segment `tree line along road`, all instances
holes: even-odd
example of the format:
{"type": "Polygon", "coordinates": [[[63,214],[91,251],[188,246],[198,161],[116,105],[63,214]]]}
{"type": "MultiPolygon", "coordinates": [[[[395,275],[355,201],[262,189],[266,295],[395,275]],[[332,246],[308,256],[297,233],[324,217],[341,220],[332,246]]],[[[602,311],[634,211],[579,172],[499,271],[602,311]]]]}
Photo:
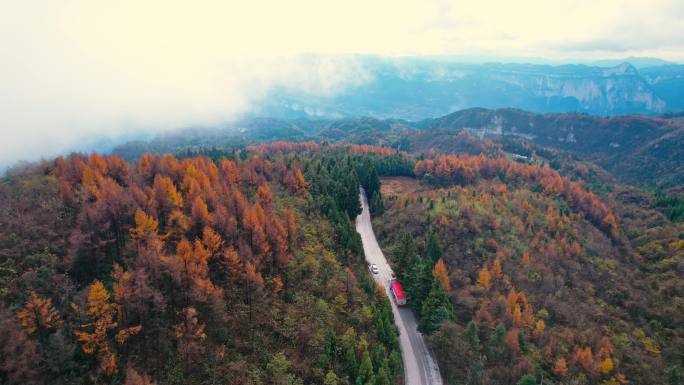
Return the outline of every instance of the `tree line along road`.
{"type": "Polygon", "coordinates": [[[411,309],[407,307],[398,307],[389,292],[388,282],[393,276],[392,271],[376,239],[372,226],[367,198],[363,188],[360,188],[360,199],[362,206],[362,213],[356,217],[356,230],[361,236],[365,257],[368,263],[377,265],[379,273],[373,275],[374,280],[385,288],[392,307],[395,323],[399,331],[399,338],[403,361],[406,385],[442,385],[442,380],[436,363],[427,347],[424,337],[417,329],[418,322],[411,309]]]}

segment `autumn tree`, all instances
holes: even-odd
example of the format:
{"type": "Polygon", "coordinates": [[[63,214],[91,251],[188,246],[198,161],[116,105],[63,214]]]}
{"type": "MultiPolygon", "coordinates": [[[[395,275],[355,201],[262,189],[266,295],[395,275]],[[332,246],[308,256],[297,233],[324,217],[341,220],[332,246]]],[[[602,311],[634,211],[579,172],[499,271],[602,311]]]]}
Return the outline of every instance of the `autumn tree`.
{"type": "Polygon", "coordinates": [[[182,239],[176,247],[176,251],[175,255],[164,258],[165,265],[175,282],[180,285],[184,298],[185,304],[188,304],[191,299],[200,302],[205,302],[217,298],[220,293],[220,289],[216,288],[210,280],[208,262],[210,256],[209,252],[200,239],[197,239],[192,243],[186,239],[182,239]]]}
{"type": "Polygon", "coordinates": [[[150,377],[150,376],[143,372],[143,373],[138,372],[133,366],[129,364],[126,369],[126,377],[125,375],[124,385],[155,385],[155,383],[150,377]]]}
{"type": "Polygon", "coordinates": [[[144,268],[146,272],[155,278],[159,278],[161,271],[161,261],[164,250],[164,242],[158,232],[158,221],[153,218],[140,209],[137,209],[134,216],[135,226],[130,229],[130,235],[135,243],[136,254],[131,263],[133,268],[144,268]]]}
{"type": "Polygon", "coordinates": [[[297,226],[296,219],[294,213],[291,209],[285,209],[284,215],[286,226],[289,244],[291,248],[295,247],[297,243],[297,226]]]}
{"type": "Polygon", "coordinates": [[[553,369],[553,373],[557,376],[562,378],[563,377],[567,374],[568,370],[567,364],[565,359],[561,357],[562,358],[559,358],[555,361],[553,369]]]}
{"type": "Polygon", "coordinates": [[[496,258],[492,265],[491,274],[494,279],[498,281],[499,279],[500,281],[503,276],[503,268],[502,270],[501,260],[498,258],[496,258]]]}
{"type": "Polygon", "coordinates": [[[29,338],[24,328],[19,324],[18,320],[15,316],[5,309],[1,307],[0,312],[0,344],[0,377],[9,384],[13,385],[34,384],[36,385],[45,383],[40,372],[40,368],[39,364],[41,360],[39,350],[39,346],[35,340],[29,338]]]}
{"type": "Polygon", "coordinates": [[[259,186],[257,190],[257,194],[258,200],[262,207],[270,207],[273,197],[270,189],[268,185],[264,183],[259,186]]]}
{"type": "Polygon", "coordinates": [[[597,368],[595,364],[593,353],[591,347],[581,348],[577,347],[573,356],[573,361],[575,365],[585,370],[588,374],[592,376],[596,374],[597,368]]]}
{"type": "Polygon", "coordinates": [[[157,174],[154,179],[153,189],[158,211],[158,215],[165,224],[167,219],[167,218],[172,211],[183,207],[183,200],[181,195],[175,186],[171,178],[157,174]]]}
{"type": "Polygon", "coordinates": [[[527,252],[524,252],[521,258],[522,263],[529,266],[531,259],[529,252],[525,251],[527,252]]]}
{"type": "Polygon", "coordinates": [[[519,353],[521,349],[520,345],[519,330],[514,328],[507,332],[505,339],[506,344],[509,350],[515,354],[519,353]]]}
{"type": "Polygon", "coordinates": [[[21,324],[28,334],[32,334],[41,331],[48,331],[57,329],[61,326],[62,320],[59,313],[52,304],[52,299],[39,296],[36,292],[31,291],[29,298],[22,310],[16,314],[19,319],[21,324]]]}
{"type": "Polygon", "coordinates": [[[254,339],[254,317],[253,319],[254,311],[254,302],[262,290],[264,285],[264,279],[260,272],[258,272],[254,264],[249,261],[244,266],[244,271],[243,275],[245,284],[245,295],[248,306],[248,325],[250,332],[250,343],[253,343],[254,339]]]}
{"type": "Polygon", "coordinates": [[[178,342],[178,349],[182,359],[187,363],[191,362],[206,350],[202,342],[207,338],[205,331],[205,326],[199,322],[198,318],[199,312],[193,307],[185,307],[182,312],[182,322],[174,327],[174,332],[178,342]]]}
{"type": "MultiPolygon", "coordinates": [[[[96,354],[98,361],[98,371],[103,374],[108,375],[116,373],[117,369],[116,353],[111,349],[109,333],[118,327],[116,320],[117,312],[115,305],[110,302],[110,294],[100,281],[95,281],[89,286],[87,294],[87,301],[88,307],[85,312],[88,322],[82,324],[80,329],[74,332],[82,346],[84,353],[89,354],[96,354]]],[[[124,328],[119,330],[114,338],[119,344],[123,344],[127,340],[129,336],[139,333],[141,329],[139,325],[134,327],[124,328]]],[[[79,308],[75,308],[80,312],[79,308]]]]}
{"type": "Polygon", "coordinates": [[[439,280],[445,290],[449,293],[450,286],[447,268],[442,259],[439,259],[435,265],[433,272],[434,277],[439,280]]]}
{"type": "Polygon", "coordinates": [[[211,224],[211,219],[207,204],[203,198],[198,195],[194,200],[192,204],[191,213],[191,217],[193,225],[194,230],[194,234],[200,234],[202,229],[206,226],[211,224]]]}
{"type": "Polygon", "coordinates": [[[544,320],[540,319],[536,322],[533,334],[534,337],[538,339],[540,338],[545,329],[545,324],[544,320]]]}
{"type": "Polygon", "coordinates": [[[481,288],[488,289],[491,285],[491,275],[489,271],[486,266],[479,271],[478,276],[477,282],[478,286],[483,287],[481,288]]]}

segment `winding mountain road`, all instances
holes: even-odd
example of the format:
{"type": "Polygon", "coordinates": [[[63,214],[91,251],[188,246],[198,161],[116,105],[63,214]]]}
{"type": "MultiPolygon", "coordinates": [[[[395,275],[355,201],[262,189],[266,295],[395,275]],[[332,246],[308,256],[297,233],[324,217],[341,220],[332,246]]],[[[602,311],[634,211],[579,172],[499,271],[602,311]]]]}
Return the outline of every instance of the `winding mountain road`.
{"type": "Polygon", "coordinates": [[[373,277],[377,283],[384,287],[390,299],[396,325],[399,330],[399,337],[404,367],[406,385],[442,385],[442,380],[437,366],[428,349],[422,334],[417,331],[417,321],[411,309],[407,307],[398,308],[389,291],[388,282],[392,275],[392,271],[376,239],[372,226],[367,199],[365,193],[361,187],[360,192],[360,198],[362,205],[362,213],[356,217],[356,230],[361,236],[366,262],[378,265],[379,273],[373,277]]]}

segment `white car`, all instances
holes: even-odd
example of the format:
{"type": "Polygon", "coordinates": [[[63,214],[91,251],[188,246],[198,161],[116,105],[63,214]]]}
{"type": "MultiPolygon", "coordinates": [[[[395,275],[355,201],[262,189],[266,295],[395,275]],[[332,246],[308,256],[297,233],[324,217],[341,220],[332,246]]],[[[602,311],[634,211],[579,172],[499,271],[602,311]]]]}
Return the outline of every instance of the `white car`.
{"type": "Polygon", "coordinates": [[[369,270],[372,274],[377,275],[379,272],[379,270],[376,264],[370,264],[369,266],[369,270]]]}

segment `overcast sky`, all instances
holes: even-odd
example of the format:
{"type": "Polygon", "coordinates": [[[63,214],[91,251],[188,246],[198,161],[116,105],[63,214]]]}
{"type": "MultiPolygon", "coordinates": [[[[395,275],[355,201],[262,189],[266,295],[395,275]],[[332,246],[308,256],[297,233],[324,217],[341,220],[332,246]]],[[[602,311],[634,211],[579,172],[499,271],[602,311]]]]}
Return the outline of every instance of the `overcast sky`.
{"type": "Polygon", "coordinates": [[[119,138],[137,130],[160,130],[192,124],[217,123],[240,115],[276,84],[326,94],[364,80],[365,72],[349,57],[303,57],[299,54],[455,55],[501,57],[540,57],[554,60],[623,58],[629,56],[650,56],[677,61],[684,61],[684,0],[504,0],[450,1],[428,0],[309,0],[179,1],[0,0],[0,168],[19,159],[36,159],[90,143],[89,138],[119,138]]]}

